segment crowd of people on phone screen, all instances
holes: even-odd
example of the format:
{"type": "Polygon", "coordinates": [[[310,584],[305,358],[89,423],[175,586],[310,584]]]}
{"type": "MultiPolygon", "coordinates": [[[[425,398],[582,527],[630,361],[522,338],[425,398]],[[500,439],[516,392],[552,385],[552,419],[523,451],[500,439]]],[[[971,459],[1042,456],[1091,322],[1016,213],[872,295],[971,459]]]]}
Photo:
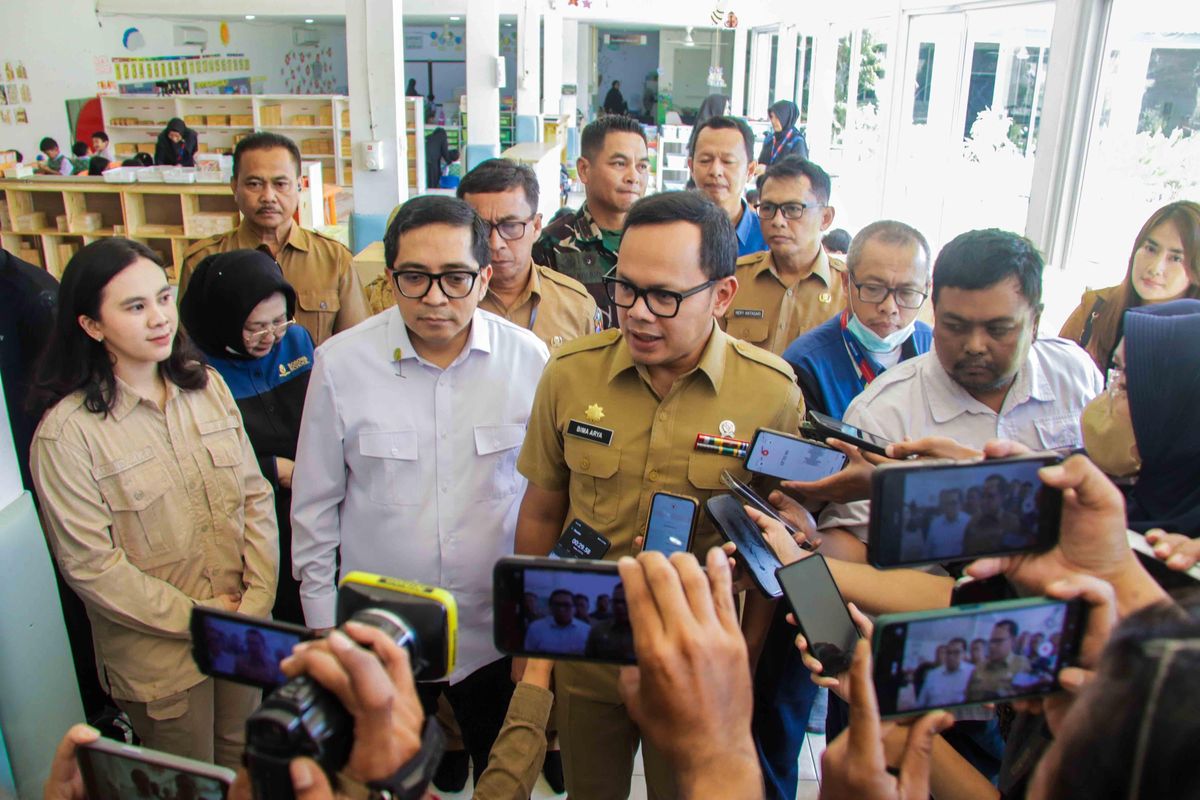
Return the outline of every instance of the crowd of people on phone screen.
{"type": "MultiPolygon", "coordinates": [[[[56,286],[3,252],[0,273],[26,372],[3,375],[25,478],[37,494],[55,564],[88,611],[81,628],[94,639],[96,677],[145,745],[237,768],[242,723],[261,695],[197,672],[185,630],[193,604],[331,628],[338,565],[448,585],[460,603],[460,668],[446,682],[414,685],[381,665],[408,658],[390,643],[353,628],[284,654],[262,639],[218,640],[218,658],[332,680],[356,720],[355,749],[388,741],[383,757],[351,759],[344,775],[360,782],[384,780],[416,756],[426,715],[461,736],[443,764],[474,763],[477,797],[528,797],[539,769],[555,760],[547,664],[509,664],[490,643],[492,554],[547,553],[574,508],[611,539],[621,581],[607,594],[527,593],[523,613],[527,648],[604,660],[633,651],[639,667],[587,672],[564,660],[554,667],[566,786],[578,800],[625,796],[634,747],[615,761],[584,745],[590,719],[617,720],[623,741],[647,743],[647,783],[680,797],[773,798],[794,794],[797,749],[787,725],[771,733],[758,716],[811,706],[808,680],[832,690],[822,797],[1190,797],[1200,792],[1190,752],[1200,725],[1200,608],[1186,594],[1169,595],[1127,546],[1126,528],[1143,533],[1166,570],[1179,574],[1200,558],[1200,435],[1194,410],[1200,372],[1200,205],[1180,200],[1155,211],[1135,238],[1122,284],[1088,293],[1056,339],[1039,330],[1043,260],[1024,237],[996,230],[968,231],[934,254],[919,232],[894,220],[872,223],[850,242],[844,262],[821,245],[834,220],[830,178],[808,155],[785,102],[760,156],[745,121],[718,113],[696,127],[688,151],[696,191],[645,197],[649,161],[642,129],[614,114],[585,128],[579,168],[587,203],[542,231],[535,177],[496,159],[465,175],[456,198],[416,197],[394,212],[384,241],[388,269],[373,294],[361,285],[343,248],[293,223],[300,152],[283,136],[256,133],[237,146],[233,183],[243,226],[189,248],[177,307],[160,255],[137,241],[109,237],[80,249],[56,286]],[[679,481],[702,501],[719,487],[719,455],[654,449],[681,432],[658,426],[640,442],[622,440],[623,424],[692,426],[688,411],[738,390],[749,395],[681,433],[732,436],[723,420],[761,414],[739,437],[842,395],[846,422],[895,442],[885,460],[830,439],[849,459],[839,474],[810,484],[783,483],[768,499],[800,534],[750,510],[782,565],[810,556],[798,540],[816,542],[867,640],[877,613],[947,607],[956,576],[1003,576],[1023,595],[1081,599],[1089,609],[1077,661],[1058,674],[1061,693],[1008,705],[1002,698],[1046,683],[1061,668],[1057,635],[998,619],[986,635],[941,640],[897,674],[902,709],[999,701],[971,718],[930,711],[908,728],[880,724],[868,644],[861,641],[847,674],[826,675],[777,603],[766,603],[740,572],[736,549],[698,532],[693,554],[637,553],[637,495],[654,482],[679,481]],[[1002,550],[1038,516],[1034,484],[997,475],[904,507],[904,533],[945,562],[933,568],[880,571],[864,563],[871,471],[891,458],[1000,458],[1051,448],[1081,451],[1038,475],[1065,495],[1058,541],[1050,551],[953,564],[956,550],[1002,550]],[[620,396],[655,409],[641,421],[599,394],[626,378],[640,391],[620,396]],[[585,451],[567,428],[584,420],[610,439],[585,451]],[[835,364],[801,358],[832,339],[835,364]],[[493,796],[500,773],[522,776],[493,796]],[[757,207],[744,199],[757,175],[757,207]],[[420,407],[421,425],[398,419],[420,407]],[[775,343],[775,329],[800,332],[775,343]]],[[[83,798],[72,754],[96,732],[76,727],[58,751],[45,796],[83,798]]],[[[301,759],[291,769],[300,797],[333,797],[327,776],[301,759]]],[[[181,122],[161,137],[177,158],[188,158],[193,140],[181,122]]],[[[121,796],[200,797],[195,788],[145,785],[121,796]]],[[[244,771],[231,796],[250,796],[244,771]]]]}

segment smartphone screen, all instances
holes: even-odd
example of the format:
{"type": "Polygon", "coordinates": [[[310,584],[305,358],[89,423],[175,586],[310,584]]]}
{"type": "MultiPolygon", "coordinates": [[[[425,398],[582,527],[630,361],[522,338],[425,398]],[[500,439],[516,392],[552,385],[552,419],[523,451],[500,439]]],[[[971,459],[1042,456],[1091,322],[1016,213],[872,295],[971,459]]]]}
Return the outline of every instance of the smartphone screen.
{"type": "Polygon", "coordinates": [[[610,542],[602,535],[578,519],[573,518],[549,555],[550,558],[602,559],[610,547],[610,542]]]}
{"type": "Polygon", "coordinates": [[[102,739],[94,743],[78,746],[76,754],[87,797],[91,800],[126,800],[130,798],[194,798],[198,800],[225,800],[235,774],[228,769],[135,746],[102,739]]]}
{"type": "Polygon", "coordinates": [[[917,462],[877,469],[873,475],[868,538],[869,562],[882,568],[969,560],[987,556],[1047,550],[1057,542],[1062,500],[1061,492],[1043,484],[1037,473],[1042,466],[1059,462],[1057,454],[1014,459],[922,466],[917,462]]]}
{"type": "Polygon", "coordinates": [[[815,481],[837,473],[845,466],[847,459],[846,455],[827,446],[807,441],[797,437],[759,428],[750,447],[745,463],[747,470],[786,480],[803,481],[815,481]]]}
{"type": "Polygon", "coordinates": [[[1051,693],[1058,689],[1057,673],[1074,661],[1083,627],[1083,607],[1080,602],[1032,598],[906,614],[886,615],[877,619],[874,640],[875,662],[874,680],[882,716],[910,715],[933,709],[994,702],[1051,693]]]}
{"type": "Polygon", "coordinates": [[[760,530],[744,511],[742,502],[735,495],[723,494],[710,497],[705,504],[705,510],[722,536],[736,545],[735,558],[763,594],[770,598],[778,598],[783,592],[775,573],[782,566],[775,553],[764,539],[760,530]]]}
{"type": "Polygon", "coordinates": [[[615,563],[511,556],[500,559],[494,567],[494,640],[496,648],[505,654],[625,664],[635,664],[633,639],[623,587],[615,563]]]}
{"type": "Polygon", "coordinates": [[[643,547],[644,550],[655,550],[668,555],[675,552],[687,551],[690,546],[698,504],[693,498],[685,497],[660,492],[653,494],[643,547]]]}
{"type": "Polygon", "coordinates": [[[808,644],[809,651],[822,664],[823,674],[835,675],[849,669],[855,645],[861,635],[850,616],[845,603],[823,557],[814,555],[777,570],[777,578],[808,644]]]}
{"type": "Polygon", "coordinates": [[[290,654],[297,643],[314,638],[313,632],[304,627],[196,606],[193,610],[192,619],[193,655],[201,671],[208,675],[267,689],[281,685],[288,680],[279,667],[280,661],[290,654]]]}
{"type": "Polygon", "coordinates": [[[816,411],[809,410],[810,418],[819,431],[824,435],[844,440],[857,445],[861,448],[882,455],[886,455],[886,447],[893,442],[880,436],[865,431],[857,427],[816,411]]]}

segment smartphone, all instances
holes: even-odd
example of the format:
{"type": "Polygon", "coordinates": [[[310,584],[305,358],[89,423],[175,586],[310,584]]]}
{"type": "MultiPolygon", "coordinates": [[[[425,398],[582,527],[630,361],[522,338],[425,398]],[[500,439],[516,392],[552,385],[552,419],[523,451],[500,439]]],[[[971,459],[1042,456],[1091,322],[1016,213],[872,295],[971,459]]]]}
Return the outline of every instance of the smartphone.
{"type": "Polygon", "coordinates": [[[556,544],[548,557],[553,558],[602,559],[609,549],[611,544],[608,539],[578,519],[573,519],[556,544]]]}
{"type": "Polygon", "coordinates": [[[909,716],[933,709],[968,706],[1048,694],[1058,690],[1058,671],[1075,662],[1086,621],[1086,610],[1081,600],[1064,601],[1046,598],[1030,598],[881,616],[876,620],[874,638],[874,681],[882,717],[909,716]]]}
{"type": "MultiPolygon", "coordinates": [[[[726,470],[723,470],[721,480],[744,505],[749,505],[777,521],[794,537],[800,532],[796,527],[782,517],[777,510],[745,483],[738,479],[726,470]]],[[[806,540],[801,546],[805,550],[813,551],[817,548],[806,540]]],[[[815,529],[815,519],[813,525],[815,529]]]]}
{"type": "Polygon", "coordinates": [[[825,438],[834,438],[853,444],[862,450],[883,456],[887,456],[886,447],[893,442],[880,436],[865,431],[835,418],[810,409],[808,413],[809,420],[819,435],[825,438]]]}
{"type": "Polygon", "coordinates": [[[668,555],[690,549],[696,518],[699,508],[698,501],[694,498],[662,492],[657,492],[652,495],[648,520],[642,550],[655,550],[668,555]]]}
{"type": "Polygon", "coordinates": [[[824,675],[838,675],[850,667],[855,645],[861,635],[850,615],[846,605],[823,557],[815,555],[778,569],[775,575],[793,611],[801,632],[807,640],[809,651],[822,665],[824,675]]]}
{"type": "Polygon", "coordinates": [[[711,496],[705,503],[705,510],[717,529],[725,539],[735,544],[737,549],[734,557],[747,572],[755,585],[767,598],[779,598],[783,592],[775,573],[782,566],[776,554],[764,539],[759,528],[746,513],[739,498],[729,494],[711,496]]]}
{"type": "Polygon", "coordinates": [[[835,474],[845,467],[848,457],[843,453],[826,445],[810,441],[797,436],[769,429],[761,428],[756,431],[745,460],[745,466],[750,471],[789,481],[815,481],[835,474]]]}
{"type": "Polygon", "coordinates": [[[279,666],[280,661],[291,654],[297,643],[315,638],[315,632],[305,627],[196,605],[192,610],[191,625],[193,656],[201,672],[208,675],[269,690],[288,681],[279,666]]]}
{"type": "Polygon", "coordinates": [[[980,557],[1046,551],[1057,543],[1063,497],[1059,490],[1043,485],[1037,470],[1062,460],[1058,453],[1041,453],[1013,458],[981,461],[927,463],[916,461],[882,465],[873,472],[868,533],[868,558],[871,564],[884,568],[972,560],[980,557]]]}
{"type": "Polygon", "coordinates": [[[497,649],[509,655],[623,664],[635,664],[632,633],[623,588],[615,562],[571,559],[553,559],[523,556],[510,556],[499,559],[493,570],[494,614],[494,642],[497,649]]]}
{"type": "Polygon", "coordinates": [[[235,774],[232,770],[207,763],[102,738],[92,743],[79,745],[75,751],[87,798],[91,800],[126,800],[130,798],[188,797],[206,800],[222,800],[226,798],[235,774]]]}

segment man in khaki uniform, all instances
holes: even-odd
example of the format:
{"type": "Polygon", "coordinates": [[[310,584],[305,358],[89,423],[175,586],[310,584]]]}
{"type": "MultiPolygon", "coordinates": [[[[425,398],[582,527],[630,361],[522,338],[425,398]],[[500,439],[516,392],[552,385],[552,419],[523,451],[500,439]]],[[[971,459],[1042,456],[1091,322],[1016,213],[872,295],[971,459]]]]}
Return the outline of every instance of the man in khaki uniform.
{"type": "Polygon", "coordinates": [[[1012,681],[1017,674],[1030,671],[1030,664],[1026,657],[1013,652],[1013,646],[1018,633],[1017,624],[1010,620],[1003,620],[996,623],[989,639],[987,660],[981,664],[977,664],[966,689],[966,698],[968,702],[1000,699],[1012,694],[1012,681]]]}
{"type": "Polygon", "coordinates": [[[822,245],[822,233],[832,224],[836,211],[829,205],[831,178],[815,163],[790,155],[771,166],[760,180],[760,202],[757,212],[769,250],[740,257],[737,264],[738,294],[720,321],[725,332],[780,355],[794,339],[829,319],[844,306],[843,262],[827,255],[822,245]]]}
{"type": "Polygon", "coordinates": [[[473,207],[490,228],[489,244],[493,276],[480,307],[530,330],[553,350],[570,340],[602,330],[602,322],[596,303],[582,283],[573,278],[532,262],[532,250],[541,233],[541,214],[537,212],[539,193],[537,177],[530,167],[504,159],[490,159],[479,164],[464,176],[457,189],[457,195],[473,207]]]}
{"type": "Polygon", "coordinates": [[[297,294],[296,321],[309,331],[315,345],[319,345],[335,333],[348,329],[370,316],[362,286],[351,265],[352,255],[344,245],[321,234],[301,228],[293,219],[299,200],[300,152],[292,140],[279,134],[260,132],[244,138],[235,148],[232,187],[243,220],[237,230],[196,242],[186,252],[179,276],[179,298],[185,293],[190,276],[202,259],[211,254],[240,249],[264,249],[274,257],[297,294]]]}
{"type": "MultiPolygon", "coordinates": [[[[564,345],[552,356],[538,387],[517,469],[530,480],[517,522],[516,552],[547,555],[571,519],[579,519],[610,540],[609,561],[634,553],[634,537],[644,530],[653,493],[662,491],[694,497],[700,502],[724,490],[720,474],[725,470],[747,480],[741,458],[697,446],[698,433],[747,440],[758,426],[796,432],[804,406],[791,371],[780,358],[722,333],[715,323],[738,291],[734,271],[737,243],[732,225],[721,209],[697,193],[669,192],[642,199],[629,211],[616,275],[607,281],[609,294],[618,307],[620,328],[564,345]]],[[[556,668],[558,720],[568,792],[576,800],[604,800],[628,797],[634,752],[640,737],[618,694],[616,667],[566,662],[556,668]]],[[[650,798],[675,797],[674,778],[660,754],[647,742],[643,753],[650,798]]],[[[701,519],[692,549],[700,555],[720,542],[711,524],[701,519]]]]}

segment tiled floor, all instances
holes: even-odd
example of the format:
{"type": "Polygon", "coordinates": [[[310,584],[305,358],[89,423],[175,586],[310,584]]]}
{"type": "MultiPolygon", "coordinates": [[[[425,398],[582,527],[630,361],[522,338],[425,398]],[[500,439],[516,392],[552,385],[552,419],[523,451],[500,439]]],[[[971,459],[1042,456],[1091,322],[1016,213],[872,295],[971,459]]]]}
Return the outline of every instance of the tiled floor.
{"type": "MultiPolygon", "coordinates": [[[[817,800],[819,793],[820,759],[825,747],[824,735],[810,733],[801,754],[799,764],[801,778],[796,800],[817,800]]],[[[644,772],[640,749],[635,759],[633,779],[629,796],[630,800],[646,800],[647,794],[644,777],[644,772]]],[[[532,796],[533,800],[549,800],[553,798],[565,798],[567,795],[555,795],[542,777],[539,781],[532,796]]],[[[434,797],[444,800],[470,800],[471,791],[450,794],[434,791],[434,797]]]]}

